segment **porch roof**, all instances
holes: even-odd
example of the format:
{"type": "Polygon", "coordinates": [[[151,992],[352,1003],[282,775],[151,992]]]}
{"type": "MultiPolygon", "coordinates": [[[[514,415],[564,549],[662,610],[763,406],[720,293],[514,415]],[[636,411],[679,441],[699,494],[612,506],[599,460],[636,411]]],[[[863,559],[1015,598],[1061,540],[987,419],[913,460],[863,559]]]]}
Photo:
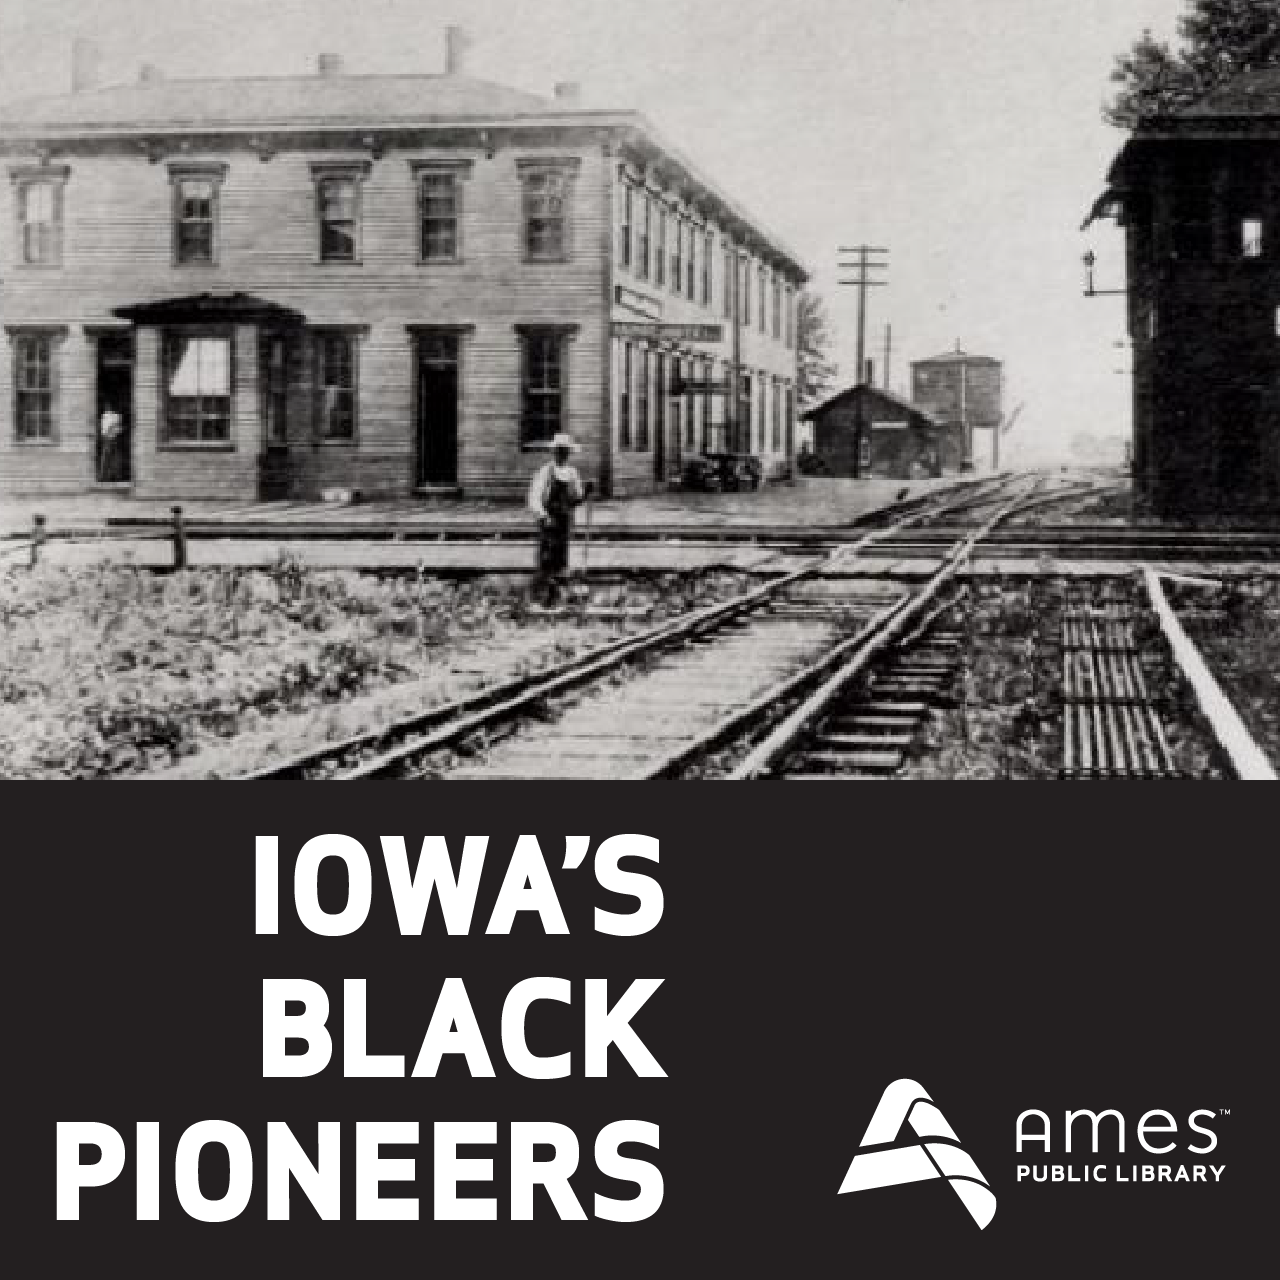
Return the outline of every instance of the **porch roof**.
{"type": "Polygon", "coordinates": [[[306,322],[302,313],[269,300],[241,292],[227,293],[207,293],[155,300],[113,309],[113,314],[134,324],[154,326],[178,324],[222,323],[245,323],[283,327],[298,327],[306,322]]]}

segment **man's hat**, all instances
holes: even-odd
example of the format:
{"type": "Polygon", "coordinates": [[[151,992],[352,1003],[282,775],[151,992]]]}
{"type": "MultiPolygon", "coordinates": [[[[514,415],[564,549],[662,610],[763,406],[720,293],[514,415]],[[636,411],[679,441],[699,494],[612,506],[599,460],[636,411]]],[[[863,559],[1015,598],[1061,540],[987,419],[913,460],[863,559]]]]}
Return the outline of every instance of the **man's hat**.
{"type": "Polygon", "coordinates": [[[563,432],[558,432],[553,437],[548,446],[552,450],[565,449],[574,452],[578,451],[579,446],[570,434],[563,432]]]}

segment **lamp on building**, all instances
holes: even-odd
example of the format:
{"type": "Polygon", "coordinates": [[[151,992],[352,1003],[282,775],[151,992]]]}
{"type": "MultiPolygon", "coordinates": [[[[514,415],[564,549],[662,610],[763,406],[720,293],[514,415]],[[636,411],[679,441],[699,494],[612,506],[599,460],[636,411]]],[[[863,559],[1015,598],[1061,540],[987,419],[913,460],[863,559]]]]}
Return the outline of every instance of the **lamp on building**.
{"type": "Polygon", "coordinates": [[[1095,287],[1095,270],[1097,259],[1096,254],[1090,249],[1085,252],[1082,259],[1085,270],[1085,283],[1084,296],[1088,298],[1123,295],[1127,293],[1127,289],[1108,289],[1100,290],[1095,287]]]}

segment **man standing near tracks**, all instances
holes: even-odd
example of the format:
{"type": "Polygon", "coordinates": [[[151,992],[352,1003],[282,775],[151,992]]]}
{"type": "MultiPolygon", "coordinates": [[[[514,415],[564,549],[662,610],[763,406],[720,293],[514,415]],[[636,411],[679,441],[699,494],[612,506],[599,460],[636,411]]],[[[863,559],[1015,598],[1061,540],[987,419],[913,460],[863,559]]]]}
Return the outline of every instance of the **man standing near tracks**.
{"type": "Polygon", "coordinates": [[[569,461],[578,447],[570,435],[560,432],[549,442],[554,457],[535,473],[528,492],[528,506],[539,522],[537,581],[549,605],[555,603],[568,573],[570,548],[575,508],[584,501],[587,493],[577,469],[569,461]]]}

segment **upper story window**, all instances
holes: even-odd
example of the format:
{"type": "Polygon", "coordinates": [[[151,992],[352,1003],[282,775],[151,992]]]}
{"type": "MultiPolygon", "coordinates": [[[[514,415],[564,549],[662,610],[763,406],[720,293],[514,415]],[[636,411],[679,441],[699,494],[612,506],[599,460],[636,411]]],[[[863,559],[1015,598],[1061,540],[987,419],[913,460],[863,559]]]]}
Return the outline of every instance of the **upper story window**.
{"type": "Polygon", "coordinates": [[[758,327],[761,334],[766,333],[766,267],[761,263],[757,269],[758,291],[758,327]]]}
{"type": "Polygon", "coordinates": [[[686,269],[686,283],[685,294],[691,302],[695,299],[696,265],[698,234],[698,230],[693,222],[689,221],[687,225],[688,237],[688,251],[686,269]]]}
{"type": "Polygon", "coordinates": [[[795,337],[794,297],[792,286],[787,284],[785,291],[784,308],[785,342],[786,348],[794,347],[795,337]]]}
{"type": "Polygon", "coordinates": [[[541,262],[567,261],[571,250],[570,208],[573,182],[578,166],[578,160],[527,160],[518,162],[523,190],[523,246],[526,261],[541,262]]]}
{"type": "Polygon", "coordinates": [[[633,226],[634,212],[634,186],[627,180],[623,185],[621,215],[621,223],[619,233],[619,262],[622,268],[629,269],[632,263],[633,226]]]}
{"type": "Polygon", "coordinates": [[[682,291],[684,275],[683,260],[684,232],[684,221],[678,213],[672,213],[672,236],[670,269],[670,282],[673,292],[678,294],[682,291]]]}
{"type": "Polygon", "coordinates": [[[470,174],[471,162],[413,162],[418,184],[419,230],[419,256],[422,263],[457,262],[461,260],[461,237],[463,180],[470,174]]]}
{"type": "Polygon", "coordinates": [[[318,331],[315,336],[315,358],[316,434],[321,441],[346,442],[355,440],[357,420],[359,335],[353,330],[318,331]]]}
{"type": "Polygon", "coordinates": [[[369,169],[368,162],[350,163],[314,163],[311,170],[315,179],[319,238],[319,257],[321,262],[358,263],[361,259],[362,185],[369,169]]]}
{"type": "Polygon", "coordinates": [[[749,258],[744,257],[740,264],[741,285],[740,308],[740,323],[747,326],[751,325],[752,311],[752,275],[749,258]]]}
{"type": "Polygon", "coordinates": [[[170,331],[165,333],[163,342],[164,398],[161,443],[175,445],[226,445],[230,443],[233,383],[231,334],[223,332],[205,332],[193,333],[170,331]]]}
{"type": "Polygon", "coordinates": [[[641,279],[647,280],[650,275],[651,261],[652,202],[648,193],[641,193],[640,202],[639,239],[637,257],[637,273],[641,279]]]}
{"type": "Polygon", "coordinates": [[[52,443],[56,440],[58,377],[58,348],[63,331],[13,332],[13,355],[14,435],[18,444],[52,443]]]}
{"type": "Polygon", "coordinates": [[[780,279],[775,273],[772,277],[772,336],[775,341],[780,340],[782,336],[782,287],[780,279]]]}
{"type": "Polygon", "coordinates": [[[1244,218],[1240,225],[1240,250],[1241,256],[1247,259],[1257,259],[1264,257],[1264,225],[1262,219],[1252,218],[1244,218]]]}
{"type": "Polygon", "coordinates": [[[666,273],[667,243],[667,224],[668,216],[666,208],[659,200],[655,200],[657,224],[657,238],[655,248],[653,278],[655,285],[662,286],[665,282],[666,273]]]}
{"type": "Polygon", "coordinates": [[[56,266],[61,264],[63,229],[63,190],[70,171],[65,165],[10,169],[10,176],[15,186],[19,259],[22,264],[34,266],[56,266]]]}
{"type": "Polygon", "coordinates": [[[723,306],[723,314],[725,319],[733,319],[733,295],[735,283],[734,276],[734,252],[731,244],[726,240],[723,247],[722,262],[723,306]]]}
{"type": "Polygon", "coordinates": [[[218,250],[218,208],[220,192],[227,170],[225,165],[176,165],[169,165],[170,180],[173,186],[173,232],[174,260],[177,265],[212,265],[216,263],[218,250]]]}
{"type": "Polygon", "coordinates": [[[708,229],[704,236],[704,247],[702,265],[701,303],[705,307],[710,307],[712,303],[712,280],[714,249],[714,233],[708,229]]]}

